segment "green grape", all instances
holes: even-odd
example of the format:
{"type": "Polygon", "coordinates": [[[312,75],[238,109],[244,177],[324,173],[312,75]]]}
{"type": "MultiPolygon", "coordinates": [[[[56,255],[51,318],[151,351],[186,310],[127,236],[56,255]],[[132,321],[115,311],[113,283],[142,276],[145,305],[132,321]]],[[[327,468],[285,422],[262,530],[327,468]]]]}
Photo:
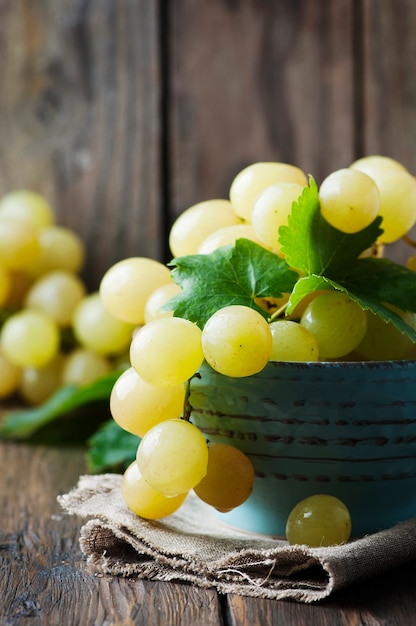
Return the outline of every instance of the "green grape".
{"type": "Polygon", "coordinates": [[[130,358],[132,366],[145,381],[154,385],[177,385],[183,383],[195,374],[203,362],[203,356],[201,341],[201,331],[194,323],[182,318],[174,317],[156,319],[142,327],[134,334],[130,349],[130,358]]]}
{"type": "Polygon", "coordinates": [[[221,228],[214,232],[202,242],[198,250],[198,254],[209,254],[221,247],[228,245],[234,245],[237,239],[243,238],[253,241],[259,245],[263,245],[251,224],[237,224],[237,225],[221,228]]]}
{"type": "Polygon", "coordinates": [[[5,268],[11,270],[25,270],[32,265],[40,253],[39,235],[39,231],[33,224],[15,219],[9,218],[0,219],[0,264],[5,268]]]}
{"type": "Polygon", "coordinates": [[[235,225],[241,223],[241,220],[237,217],[229,200],[216,199],[201,202],[185,210],[174,222],[170,231],[169,240],[170,250],[175,257],[183,256],[197,253],[200,245],[209,235],[220,228],[235,225]]]}
{"type": "Polygon", "coordinates": [[[6,358],[19,367],[42,367],[51,361],[58,353],[60,341],[59,329],[55,321],[44,313],[36,310],[24,309],[9,317],[4,324],[1,332],[0,345],[6,358]]]}
{"type": "Polygon", "coordinates": [[[76,274],[82,269],[85,259],[85,246],[79,235],[70,229],[62,226],[54,225],[46,228],[42,228],[39,233],[39,240],[40,252],[38,256],[28,269],[31,275],[36,277],[54,270],[63,270],[76,274]]]}
{"type": "Polygon", "coordinates": [[[119,354],[125,351],[130,344],[134,328],[133,325],[116,318],[108,312],[104,306],[100,297],[99,293],[95,292],[88,295],[78,304],[73,314],[72,323],[74,334],[81,346],[97,353],[97,354],[106,356],[119,354]]]}
{"type": "Polygon", "coordinates": [[[0,399],[4,399],[12,395],[19,387],[21,376],[21,368],[13,363],[7,358],[0,349],[0,399]]]}
{"type": "Polygon", "coordinates": [[[113,370],[109,360],[105,357],[85,348],[77,347],[72,350],[65,358],[62,369],[62,385],[68,385],[85,386],[108,374],[113,370]]]}
{"type": "Polygon", "coordinates": [[[146,482],[155,489],[170,497],[187,492],[198,484],[206,474],[208,461],[208,448],[204,437],[199,429],[189,422],[179,419],[174,419],[161,422],[145,434],[138,447],[136,460],[140,471],[146,482]]]}
{"type": "Polygon", "coordinates": [[[262,370],[268,362],[272,347],[272,337],[269,325],[262,315],[250,307],[239,305],[231,305],[218,310],[209,318],[202,332],[202,347],[205,358],[212,368],[222,374],[232,377],[240,377],[249,376],[262,370]]]}
{"type": "Polygon", "coordinates": [[[230,199],[235,211],[238,216],[251,223],[251,215],[256,199],[263,190],[274,183],[283,182],[296,183],[302,186],[306,186],[308,182],[306,175],[302,170],[293,165],[279,162],[259,162],[250,165],[238,173],[231,184],[230,191],[230,199]]]}
{"type": "Polygon", "coordinates": [[[52,225],[54,221],[54,212],[52,208],[45,198],[39,194],[35,192],[27,190],[18,190],[7,193],[0,200],[0,219],[7,218],[19,219],[27,222],[39,228],[47,227],[52,225]]]}
{"type": "Polygon", "coordinates": [[[145,321],[144,317],[145,305],[150,295],[159,287],[171,282],[170,270],[160,262],[144,257],[133,257],[118,262],[107,270],[102,279],[99,290],[103,304],[110,314],[120,320],[137,325],[142,325],[145,321]]]}
{"type": "Polygon", "coordinates": [[[180,508],[187,496],[187,493],[180,494],[173,497],[167,497],[146,483],[141,474],[136,461],[133,461],[125,471],[123,475],[121,489],[123,499],[128,508],[137,515],[144,518],[153,520],[163,518],[170,515],[180,508]]]}
{"type": "Polygon", "coordinates": [[[335,228],[346,233],[355,233],[363,229],[373,222],[380,209],[380,195],[374,180],[366,174],[358,170],[344,168],[333,172],[323,180],[319,190],[319,196],[321,212],[326,221],[335,228]]]}
{"type": "Polygon", "coordinates": [[[278,242],[278,230],[281,225],[286,225],[288,217],[291,211],[292,203],[297,200],[302,193],[304,186],[296,183],[281,182],[272,185],[262,191],[255,202],[251,217],[253,227],[260,240],[271,249],[276,252],[280,252],[280,246],[278,242]]]}
{"type": "Polygon", "coordinates": [[[317,494],[304,499],[295,506],[288,517],[286,527],[286,537],[289,544],[300,544],[312,547],[324,547],[346,543],[349,539],[351,532],[351,521],[350,514],[344,503],[334,496],[323,494],[317,494]]]}
{"type": "Polygon", "coordinates": [[[161,311],[162,306],[175,295],[181,292],[180,286],[172,282],[158,288],[154,291],[151,294],[146,302],[144,313],[144,319],[146,324],[156,319],[163,317],[169,317],[173,315],[173,311],[161,311]]]}
{"type": "Polygon", "coordinates": [[[207,473],[198,484],[194,487],[194,491],[200,499],[222,512],[227,512],[244,503],[249,497],[253,489],[255,475],[253,465],[247,456],[237,448],[226,444],[208,444],[208,458],[207,473]]]}
{"type": "Polygon", "coordinates": [[[81,301],[86,295],[86,286],[79,277],[72,273],[61,270],[57,270],[46,273],[32,285],[27,294],[23,305],[28,308],[32,308],[43,311],[55,320],[59,326],[64,327],[70,326],[75,309],[81,301]]]}
{"type": "Polygon", "coordinates": [[[64,361],[64,355],[58,354],[53,360],[43,367],[29,367],[22,370],[19,388],[19,393],[26,403],[33,405],[39,405],[48,399],[62,384],[62,368],[64,361]]]}
{"type": "MultiPolygon", "coordinates": [[[[370,311],[366,311],[367,323],[367,330],[361,342],[356,348],[357,353],[366,360],[378,361],[403,359],[408,358],[408,354],[412,351],[414,345],[408,336],[403,334],[390,322],[388,323],[382,320],[379,316],[374,314],[370,311]]],[[[415,314],[409,312],[405,313],[394,309],[397,314],[407,323],[414,328],[416,327],[415,318],[415,314]]]]}
{"type": "Polygon", "coordinates": [[[132,367],[123,372],[114,385],[110,397],[110,410],[113,418],[121,428],[140,437],[144,436],[148,430],[164,420],[178,418],[182,415],[185,398],[185,386],[181,384],[165,387],[149,384],[141,378],[132,367]]]}
{"type": "Polygon", "coordinates": [[[310,331],[297,322],[289,320],[278,320],[270,324],[273,342],[270,360],[275,361],[317,361],[319,358],[319,353],[318,342],[310,331]]]}
{"type": "Polygon", "coordinates": [[[383,219],[381,226],[384,232],[379,238],[379,243],[384,244],[392,243],[407,233],[416,222],[416,179],[403,167],[397,163],[389,166],[385,161],[375,160],[359,161],[352,164],[351,168],[363,171],[373,179],[377,186],[380,194],[380,205],[379,214],[383,219]]]}
{"type": "Polygon", "coordinates": [[[320,359],[333,359],[341,357],[355,350],[364,337],[367,326],[367,318],[365,312],[358,303],[350,299],[343,291],[328,291],[317,296],[307,305],[301,317],[300,324],[312,333],[317,341],[319,350],[320,359]]]}
{"type": "Polygon", "coordinates": [[[371,172],[375,170],[380,171],[394,170],[407,171],[404,165],[394,159],[390,157],[379,155],[371,155],[369,156],[363,157],[353,162],[350,167],[364,172],[371,176],[371,172]]]}

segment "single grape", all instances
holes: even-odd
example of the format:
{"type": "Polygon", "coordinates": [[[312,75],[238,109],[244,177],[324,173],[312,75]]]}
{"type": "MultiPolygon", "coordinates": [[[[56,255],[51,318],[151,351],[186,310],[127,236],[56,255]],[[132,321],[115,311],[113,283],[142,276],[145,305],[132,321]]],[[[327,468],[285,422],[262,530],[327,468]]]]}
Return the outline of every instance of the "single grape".
{"type": "Polygon", "coordinates": [[[0,219],[9,218],[17,219],[25,221],[39,228],[47,227],[52,225],[55,217],[53,209],[46,199],[41,195],[33,191],[25,190],[17,190],[5,194],[0,200],[0,219]]]}
{"type": "Polygon", "coordinates": [[[74,274],[63,270],[57,270],[46,273],[32,285],[27,294],[23,305],[28,308],[32,308],[43,311],[54,319],[60,327],[65,327],[70,326],[75,309],[81,301],[86,295],[86,287],[82,280],[74,274]]]}
{"type": "Polygon", "coordinates": [[[403,171],[407,171],[404,165],[390,157],[382,155],[372,155],[363,157],[353,162],[350,166],[351,168],[359,170],[371,176],[371,173],[376,170],[379,171],[396,170],[403,171]]]}
{"type": "Polygon", "coordinates": [[[85,259],[85,247],[84,243],[79,235],[70,229],[62,226],[54,225],[39,230],[39,240],[40,252],[38,256],[28,269],[32,276],[37,277],[50,271],[57,270],[63,270],[76,274],[82,269],[85,259]]]}
{"type": "Polygon", "coordinates": [[[118,262],[107,270],[102,279],[99,290],[103,304],[111,315],[125,322],[140,325],[145,322],[144,313],[146,303],[150,295],[159,287],[171,282],[170,270],[160,262],[144,257],[133,257],[118,262]]]}
{"type": "Polygon", "coordinates": [[[202,242],[198,250],[198,254],[209,254],[221,247],[228,245],[234,245],[237,239],[243,238],[253,241],[259,245],[264,246],[258,237],[252,225],[250,224],[237,224],[237,225],[221,228],[214,232],[202,242]]]}
{"type": "Polygon", "coordinates": [[[201,342],[201,331],[193,322],[179,317],[168,317],[155,320],[147,324],[134,333],[130,348],[130,358],[132,366],[145,381],[154,385],[175,385],[183,383],[195,374],[201,365],[204,357],[201,342]]]}
{"type": "Polygon", "coordinates": [[[247,456],[237,448],[226,444],[208,444],[208,461],[207,472],[203,479],[194,487],[194,491],[200,499],[222,512],[229,511],[245,502],[249,497],[253,489],[255,475],[253,465],[247,456]]]}
{"type": "Polygon", "coordinates": [[[204,437],[199,429],[189,422],[179,419],[174,419],[161,422],[145,434],[138,447],[136,460],[140,471],[146,482],[155,489],[170,497],[187,492],[198,484],[206,474],[208,461],[208,448],[204,437]]]}
{"type": "Polygon", "coordinates": [[[33,264],[40,253],[39,235],[39,231],[33,224],[15,219],[9,218],[0,219],[0,264],[5,268],[9,270],[25,270],[33,264]]]}
{"type": "Polygon", "coordinates": [[[121,491],[123,499],[128,508],[137,515],[144,518],[153,520],[163,518],[170,515],[180,508],[187,496],[187,493],[180,494],[173,497],[167,497],[146,483],[141,474],[136,461],[133,461],[125,471],[122,480],[121,491]]]}
{"type": "Polygon", "coordinates": [[[380,196],[380,205],[379,214],[383,219],[381,226],[383,232],[378,241],[382,244],[392,243],[407,233],[416,222],[416,179],[400,164],[396,162],[392,164],[388,161],[383,161],[379,159],[357,161],[351,165],[351,168],[362,170],[373,179],[378,188],[380,196]]]}
{"type": "Polygon", "coordinates": [[[350,299],[343,291],[329,291],[316,296],[306,307],[299,323],[313,334],[318,344],[320,359],[333,359],[341,357],[355,350],[364,337],[367,327],[367,318],[365,312],[358,303],[350,299]]]}
{"type": "Polygon", "coordinates": [[[205,358],[212,368],[222,374],[232,377],[240,377],[249,376],[262,370],[268,362],[272,347],[272,337],[269,325],[262,315],[250,307],[238,305],[232,305],[217,310],[208,320],[202,332],[202,347],[205,358]]]}
{"type": "Polygon", "coordinates": [[[29,309],[25,309],[16,313],[7,319],[2,328],[0,339],[0,344],[6,358],[19,367],[42,367],[51,361],[58,353],[60,342],[60,336],[58,327],[55,321],[43,312],[29,309]]]}
{"type": "Polygon", "coordinates": [[[270,328],[272,335],[273,343],[270,356],[270,360],[275,361],[318,361],[319,357],[319,351],[318,342],[310,331],[297,322],[289,320],[278,320],[270,324],[270,328]]]}
{"type": "Polygon", "coordinates": [[[29,367],[22,370],[21,378],[19,386],[19,393],[26,403],[33,405],[38,405],[46,401],[54,392],[58,390],[62,383],[62,368],[64,361],[64,355],[58,354],[53,360],[43,367],[29,367]]]}
{"type": "Polygon", "coordinates": [[[140,437],[144,436],[153,426],[167,419],[180,418],[183,412],[185,397],[185,386],[181,384],[165,387],[149,384],[141,378],[132,367],[123,372],[114,385],[110,397],[110,410],[113,418],[121,428],[140,437]]]}
{"type": "Polygon", "coordinates": [[[321,212],[326,221],[335,228],[345,233],[355,233],[370,225],[376,217],[380,208],[380,194],[375,182],[371,177],[361,171],[347,168],[334,171],[325,178],[319,189],[319,196],[321,212]]]}
{"type": "Polygon", "coordinates": [[[66,355],[62,368],[61,376],[63,385],[68,385],[85,386],[108,374],[113,370],[109,360],[104,356],[82,347],[78,347],[73,349],[70,353],[66,355]]]}
{"type": "Polygon", "coordinates": [[[221,228],[234,225],[241,223],[234,211],[230,201],[221,199],[214,199],[201,202],[187,209],[175,220],[170,231],[169,240],[170,250],[175,257],[183,256],[197,253],[199,247],[204,240],[215,231],[221,228]]]}
{"type": "Polygon", "coordinates": [[[286,527],[286,537],[289,544],[300,544],[312,547],[324,547],[346,543],[349,539],[351,532],[351,521],[350,514],[344,503],[334,496],[323,494],[317,494],[304,499],[295,506],[288,517],[286,527]]]}
{"type": "Polygon", "coordinates": [[[21,368],[16,365],[6,358],[2,351],[0,349],[0,399],[4,399],[10,396],[18,389],[21,378],[21,368]]]}
{"type": "Polygon", "coordinates": [[[251,214],[256,200],[260,193],[267,187],[275,183],[282,182],[295,183],[305,187],[308,183],[307,177],[303,171],[297,167],[290,164],[278,162],[258,162],[250,165],[239,172],[232,182],[230,189],[230,199],[236,213],[241,218],[249,222],[251,221],[251,214]]]}
{"type": "Polygon", "coordinates": [[[146,302],[144,313],[144,319],[146,324],[156,319],[163,317],[169,317],[173,315],[173,311],[161,311],[162,306],[175,295],[181,292],[180,286],[175,283],[171,282],[158,288],[151,294],[146,302]]]}
{"type": "Polygon", "coordinates": [[[77,306],[73,314],[72,323],[74,334],[79,343],[84,347],[100,355],[116,355],[125,351],[128,347],[131,341],[133,331],[135,327],[131,324],[124,322],[110,314],[104,306],[100,297],[99,293],[95,292],[86,296],[77,306]]]}
{"type": "Polygon", "coordinates": [[[269,248],[276,252],[280,252],[280,246],[278,242],[278,232],[280,225],[287,225],[288,215],[290,214],[293,202],[297,200],[302,193],[304,186],[296,183],[280,182],[270,186],[260,193],[254,205],[251,217],[253,227],[259,239],[269,248]]]}
{"type": "MultiPolygon", "coordinates": [[[[378,361],[403,359],[408,358],[408,354],[412,351],[414,344],[407,335],[403,334],[390,322],[386,322],[370,311],[366,311],[367,323],[367,330],[361,342],[356,348],[357,353],[366,360],[378,361]]],[[[396,309],[395,312],[407,323],[414,328],[416,327],[415,320],[415,314],[400,312],[396,309]]]]}

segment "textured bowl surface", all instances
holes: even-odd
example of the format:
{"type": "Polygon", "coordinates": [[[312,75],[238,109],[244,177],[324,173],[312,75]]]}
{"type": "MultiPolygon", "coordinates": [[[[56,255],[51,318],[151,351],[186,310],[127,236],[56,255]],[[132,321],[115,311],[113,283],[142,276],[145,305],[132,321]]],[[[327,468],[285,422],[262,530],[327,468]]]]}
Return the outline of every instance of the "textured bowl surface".
{"type": "Polygon", "coordinates": [[[191,420],[201,428],[209,441],[230,443],[244,451],[252,461],[256,474],[255,487],[248,501],[230,513],[221,515],[224,521],[240,528],[273,535],[284,535],[287,516],[295,504],[307,496],[319,493],[329,493],[342,499],[351,511],[353,535],[361,535],[389,527],[400,521],[416,516],[416,360],[383,362],[295,363],[272,362],[259,374],[246,378],[230,378],[220,375],[204,364],[199,372],[200,376],[192,380],[190,390],[191,420]]]}

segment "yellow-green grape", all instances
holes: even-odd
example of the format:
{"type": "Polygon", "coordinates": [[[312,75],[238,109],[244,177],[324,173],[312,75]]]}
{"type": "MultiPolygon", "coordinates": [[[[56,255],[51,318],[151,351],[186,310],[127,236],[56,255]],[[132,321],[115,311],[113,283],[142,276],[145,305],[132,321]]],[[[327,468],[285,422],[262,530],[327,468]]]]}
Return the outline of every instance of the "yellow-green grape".
{"type": "Polygon", "coordinates": [[[379,160],[368,161],[363,160],[353,163],[350,167],[364,172],[372,178],[377,185],[380,195],[380,205],[379,214],[383,219],[381,226],[384,232],[379,238],[379,243],[384,244],[392,243],[407,233],[416,222],[416,179],[403,167],[398,164],[389,165],[379,160]]]}
{"type": "Polygon", "coordinates": [[[85,245],[79,235],[70,229],[62,226],[53,225],[46,228],[42,228],[39,233],[39,239],[40,253],[28,270],[34,276],[39,276],[49,271],[56,270],[64,270],[75,274],[80,272],[84,264],[85,258],[85,245]]]}
{"type": "Polygon", "coordinates": [[[144,315],[145,323],[164,317],[169,317],[173,315],[172,310],[164,311],[160,310],[162,306],[175,295],[181,292],[181,287],[175,283],[171,282],[158,288],[149,296],[145,306],[144,315]]]}
{"type": "Polygon", "coordinates": [[[306,307],[299,323],[313,334],[318,344],[320,359],[332,359],[341,357],[353,351],[360,343],[364,337],[367,327],[367,318],[365,312],[358,303],[350,299],[343,291],[329,291],[314,298],[306,307]]]}
{"type": "Polygon", "coordinates": [[[30,223],[39,228],[47,227],[52,225],[55,218],[53,209],[47,200],[41,195],[33,191],[27,190],[17,190],[8,193],[0,198],[0,219],[7,218],[19,219],[30,223]]]}
{"type": "Polygon", "coordinates": [[[174,222],[170,231],[169,240],[170,250],[175,257],[196,254],[201,243],[213,232],[223,227],[235,225],[241,223],[234,211],[230,201],[222,199],[214,199],[201,202],[185,210],[174,222]]]}
{"type": "Polygon", "coordinates": [[[202,243],[198,250],[198,254],[209,254],[221,247],[228,245],[234,245],[237,239],[243,238],[253,241],[259,245],[263,245],[251,224],[237,224],[237,225],[220,228],[205,239],[202,243]]]}
{"type": "Polygon", "coordinates": [[[146,483],[141,474],[136,461],[133,461],[125,471],[123,475],[121,489],[122,497],[126,505],[132,512],[141,517],[152,520],[164,518],[172,514],[179,509],[187,497],[187,493],[180,494],[173,497],[168,497],[163,494],[146,483]]]}
{"type": "MultiPolygon", "coordinates": [[[[369,311],[366,311],[367,323],[367,330],[362,340],[356,349],[359,355],[366,360],[378,361],[393,360],[397,360],[407,358],[414,345],[408,336],[403,334],[390,322],[385,322],[378,316],[369,311]]],[[[395,309],[396,313],[407,323],[416,329],[415,314],[408,312],[404,313],[395,309]]]]}
{"type": "Polygon", "coordinates": [[[4,268],[0,265],[0,307],[7,306],[8,299],[10,298],[12,290],[12,278],[11,273],[4,268]]]}
{"type": "Polygon", "coordinates": [[[103,304],[99,293],[95,292],[87,296],[79,303],[74,312],[72,322],[74,334],[79,343],[84,347],[95,352],[100,355],[116,355],[125,351],[130,344],[134,328],[134,325],[124,322],[110,314],[103,304]]]}
{"type": "Polygon", "coordinates": [[[100,294],[104,305],[111,315],[123,321],[138,325],[145,323],[144,314],[145,306],[149,297],[155,289],[171,282],[170,270],[164,265],[156,260],[143,257],[132,257],[118,262],[107,270],[101,281],[100,288],[100,294]]]}
{"type": "Polygon", "coordinates": [[[12,395],[19,387],[21,376],[21,368],[12,363],[8,358],[7,359],[0,349],[0,399],[4,399],[12,395]]]}
{"type": "Polygon", "coordinates": [[[38,405],[46,401],[62,384],[62,368],[64,361],[64,355],[58,354],[52,361],[45,366],[38,368],[32,367],[24,368],[21,374],[21,378],[19,386],[19,395],[29,404],[34,405],[38,405]]]}
{"type": "Polygon", "coordinates": [[[202,347],[205,358],[212,368],[222,374],[232,377],[244,377],[260,372],[268,362],[272,347],[272,337],[269,325],[262,315],[250,307],[239,305],[231,305],[218,310],[209,318],[202,332],[202,347]]]}
{"type": "Polygon", "coordinates": [[[325,547],[347,543],[351,534],[351,519],[349,511],[343,502],[334,496],[323,494],[317,494],[304,499],[295,506],[288,517],[286,527],[286,538],[290,545],[300,544],[312,547],[325,547]]]}
{"type": "Polygon", "coordinates": [[[58,353],[60,341],[60,335],[58,327],[55,321],[43,312],[29,309],[25,309],[16,313],[7,319],[2,328],[0,339],[0,345],[6,358],[19,367],[42,367],[51,361],[58,353]]]}
{"type": "Polygon", "coordinates": [[[349,168],[344,168],[333,172],[323,180],[319,190],[319,196],[321,213],[327,222],[337,229],[345,233],[355,233],[363,229],[372,223],[378,214],[380,207],[380,195],[376,184],[372,178],[363,172],[349,168]]]}
{"type": "Polygon", "coordinates": [[[244,503],[252,493],[255,476],[253,465],[248,457],[238,449],[226,444],[208,444],[208,461],[207,472],[203,479],[194,487],[194,491],[200,499],[222,512],[227,512],[244,503]]]}
{"type": "Polygon", "coordinates": [[[24,270],[30,267],[34,262],[40,253],[39,234],[39,230],[33,224],[15,219],[5,218],[0,221],[0,264],[5,268],[11,270],[24,270]]]}
{"type": "Polygon", "coordinates": [[[70,352],[65,358],[62,368],[62,385],[68,385],[85,386],[108,374],[112,371],[112,366],[109,360],[105,357],[85,348],[77,347],[70,352]]]}
{"type": "Polygon", "coordinates": [[[251,221],[251,215],[255,201],[261,192],[267,187],[278,182],[292,182],[304,186],[308,184],[307,175],[299,168],[290,164],[278,162],[259,162],[250,165],[238,173],[231,184],[230,191],[230,199],[236,213],[240,217],[249,222],[251,221]]]}
{"type": "Polygon", "coordinates": [[[269,324],[272,335],[273,343],[270,356],[270,360],[275,361],[318,361],[319,357],[319,349],[317,340],[311,332],[300,324],[294,321],[288,320],[279,320],[269,324]]]}
{"type": "Polygon", "coordinates": [[[204,356],[202,351],[201,338],[202,332],[193,322],[177,317],[169,317],[155,320],[147,324],[134,333],[130,348],[130,356],[131,364],[140,376],[146,381],[154,385],[168,386],[181,384],[193,376],[202,364],[204,356]]]}
{"type": "Polygon", "coordinates": [[[132,367],[121,374],[114,385],[110,397],[110,411],[115,422],[123,429],[140,437],[144,436],[153,426],[167,419],[179,419],[183,412],[185,397],[185,386],[181,384],[173,386],[160,386],[149,384],[140,377],[132,367]]]}
{"type": "Polygon", "coordinates": [[[293,202],[297,200],[302,193],[304,186],[295,183],[282,182],[271,185],[262,191],[255,202],[251,217],[252,224],[255,231],[260,240],[275,252],[280,252],[280,246],[278,242],[279,233],[278,235],[279,226],[287,224],[288,216],[290,214],[293,202]]]}
{"type": "Polygon", "coordinates": [[[371,172],[375,170],[379,171],[390,170],[407,171],[406,167],[398,161],[390,157],[382,155],[371,155],[355,160],[350,166],[350,167],[364,172],[371,176],[371,172]]]}
{"type": "Polygon", "coordinates": [[[189,422],[179,419],[164,421],[155,426],[145,434],[138,447],[136,460],[140,471],[146,482],[155,489],[170,497],[187,492],[198,484],[206,474],[208,462],[208,449],[207,444],[200,430],[189,422]]]}
{"type": "Polygon", "coordinates": [[[51,316],[61,327],[66,327],[71,324],[73,315],[75,310],[78,305],[86,295],[86,287],[82,280],[76,275],[70,272],[60,270],[56,270],[47,273],[40,277],[32,286],[27,293],[24,304],[26,307],[40,310],[51,316]]]}

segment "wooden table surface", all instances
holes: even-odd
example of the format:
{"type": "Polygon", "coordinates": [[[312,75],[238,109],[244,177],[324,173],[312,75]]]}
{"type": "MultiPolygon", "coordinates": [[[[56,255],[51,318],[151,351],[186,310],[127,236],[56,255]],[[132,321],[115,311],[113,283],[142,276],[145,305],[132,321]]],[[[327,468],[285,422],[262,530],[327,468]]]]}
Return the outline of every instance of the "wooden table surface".
{"type": "Polygon", "coordinates": [[[286,601],[273,601],[218,594],[212,590],[202,590],[189,585],[136,580],[103,576],[85,562],[78,545],[78,535],[83,520],[64,515],[56,502],[56,496],[67,491],[75,485],[79,475],[86,472],[83,451],[78,449],[60,449],[0,443],[0,626],[22,625],[95,626],[127,625],[254,626],[280,625],[285,626],[382,626],[410,626],[416,623],[416,566],[414,562],[358,586],[351,587],[318,604],[308,605],[286,601]]]}

